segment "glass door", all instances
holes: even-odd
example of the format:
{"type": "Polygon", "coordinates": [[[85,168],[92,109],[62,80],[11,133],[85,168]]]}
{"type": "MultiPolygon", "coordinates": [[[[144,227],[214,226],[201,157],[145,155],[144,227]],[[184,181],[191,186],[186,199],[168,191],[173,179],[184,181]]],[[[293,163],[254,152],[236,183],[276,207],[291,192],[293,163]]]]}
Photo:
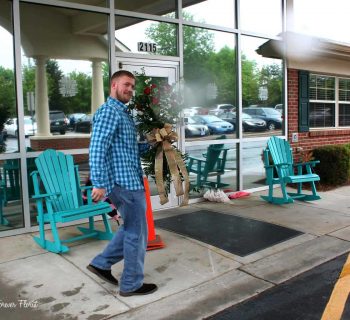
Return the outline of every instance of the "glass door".
{"type": "MultiPolygon", "coordinates": [[[[174,84],[179,78],[178,73],[178,63],[170,61],[158,61],[153,60],[121,58],[117,58],[117,65],[119,69],[127,70],[133,73],[142,74],[146,76],[151,78],[157,82],[166,82],[170,85],[174,84]]],[[[168,196],[169,202],[163,205],[160,204],[157,190],[155,182],[150,176],[149,181],[151,196],[152,208],[156,210],[164,209],[177,206],[179,204],[177,199],[175,193],[173,186],[171,186],[170,194],[168,196]]]]}

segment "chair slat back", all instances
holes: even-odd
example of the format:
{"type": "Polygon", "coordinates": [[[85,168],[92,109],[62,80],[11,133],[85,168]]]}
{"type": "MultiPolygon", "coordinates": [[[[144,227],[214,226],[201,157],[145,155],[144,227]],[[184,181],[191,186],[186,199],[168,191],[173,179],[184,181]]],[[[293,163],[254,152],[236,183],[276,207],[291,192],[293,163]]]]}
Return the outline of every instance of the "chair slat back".
{"type": "Polygon", "coordinates": [[[214,145],[210,145],[207,150],[206,159],[205,165],[203,171],[203,176],[206,178],[209,173],[212,172],[217,172],[221,170],[221,168],[218,168],[219,159],[222,152],[222,148],[224,144],[218,144],[214,145]]]}
{"type": "Polygon", "coordinates": [[[279,138],[275,137],[271,137],[268,142],[268,148],[270,152],[273,162],[275,165],[282,164],[287,164],[289,165],[281,167],[281,172],[283,177],[288,176],[293,174],[293,158],[290,145],[286,140],[279,138]]]}
{"type": "Polygon", "coordinates": [[[56,211],[60,211],[67,210],[79,207],[77,187],[78,182],[76,176],[73,159],[72,155],[65,155],[64,153],[49,149],[48,149],[39,156],[35,161],[41,180],[47,193],[55,193],[59,192],[60,196],[56,200],[52,200],[53,209],[56,211]]]}

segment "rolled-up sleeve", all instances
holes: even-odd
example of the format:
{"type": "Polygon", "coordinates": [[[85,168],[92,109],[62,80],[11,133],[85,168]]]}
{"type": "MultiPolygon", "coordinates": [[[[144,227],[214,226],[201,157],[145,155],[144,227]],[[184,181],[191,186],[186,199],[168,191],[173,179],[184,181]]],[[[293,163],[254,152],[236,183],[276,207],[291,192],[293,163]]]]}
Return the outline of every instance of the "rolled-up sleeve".
{"type": "Polygon", "coordinates": [[[107,154],[108,154],[116,128],[121,118],[115,110],[107,105],[104,105],[96,112],[93,118],[93,127],[89,150],[90,177],[94,187],[101,188],[106,188],[108,183],[107,170],[107,166],[106,162],[108,158],[107,154]]]}

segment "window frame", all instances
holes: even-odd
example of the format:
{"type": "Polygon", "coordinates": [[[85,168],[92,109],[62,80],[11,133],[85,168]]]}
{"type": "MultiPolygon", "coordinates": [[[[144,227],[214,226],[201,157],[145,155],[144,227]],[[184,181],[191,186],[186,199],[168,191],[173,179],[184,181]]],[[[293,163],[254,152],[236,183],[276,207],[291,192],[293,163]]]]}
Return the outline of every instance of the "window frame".
{"type": "MultiPolygon", "coordinates": [[[[310,111],[309,114],[309,126],[310,130],[331,129],[343,129],[350,128],[350,124],[344,126],[340,125],[340,106],[345,104],[350,105],[350,99],[347,101],[340,100],[340,90],[345,90],[340,88],[339,84],[340,80],[345,80],[350,81],[350,77],[333,75],[328,74],[312,73],[310,71],[310,78],[316,75],[316,83],[317,81],[317,77],[323,77],[334,78],[334,100],[320,99],[317,95],[317,85],[316,87],[316,99],[312,99],[311,94],[311,89],[315,89],[314,87],[311,87],[311,81],[309,81],[309,99],[310,107],[312,103],[329,104],[334,110],[334,126],[314,127],[310,126],[310,111]]],[[[346,91],[348,91],[350,96],[350,88],[346,91]]]]}

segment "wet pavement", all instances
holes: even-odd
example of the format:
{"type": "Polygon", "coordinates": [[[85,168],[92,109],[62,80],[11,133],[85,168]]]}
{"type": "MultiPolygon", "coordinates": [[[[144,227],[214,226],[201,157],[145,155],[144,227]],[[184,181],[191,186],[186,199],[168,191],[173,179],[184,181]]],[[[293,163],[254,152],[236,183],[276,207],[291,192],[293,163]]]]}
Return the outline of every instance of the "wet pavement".
{"type": "MultiPolygon", "coordinates": [[[[276,289],[290,280],[345,254],[350,251],[350,187],[343,187],[332,191],[320,193],[322,199],[316,202],[305,203],[297,202],[291,204],[279,206],[268,204],[259,198],[259,194],[266,194],[266,191],[253,194],[249,197],[234,200],[229,203],[202,202],[183,207],[154,212],[154,220],[203,211],[214,211],[223,214],[267,223],[295,230],[300,234],[244,256],[239,255],[184,235],[158,228],[156,232],[167,246],[163,249],[151,251],[146,254],[145,275],[145,282],[153,282],[158,284],[159,290],[152,295],[133,297],[121,297],[118,293],[118,288],[101,280],[86,270],[86,266],[95,255],[102,250],[106,242],[93,239],[72,243],[69,252],[61,255],[48,252],[35,245],[31,234],[0,238],[0,279],[1,283],[0,300],[0,318],[9,319],[153,319],[179,319],[188,320],[203,319],[216,314],[230,307],[266,293],[270,289],[276,289]],[[23,299],[28,305],[20,304],[23,299]]],[[[77,234],[76,228],[72,226],[59,229],[62,237],[77,234]]],[[[122,270],[122,263],[112,267],[112,274],[119,278],[122,270]]]]}

